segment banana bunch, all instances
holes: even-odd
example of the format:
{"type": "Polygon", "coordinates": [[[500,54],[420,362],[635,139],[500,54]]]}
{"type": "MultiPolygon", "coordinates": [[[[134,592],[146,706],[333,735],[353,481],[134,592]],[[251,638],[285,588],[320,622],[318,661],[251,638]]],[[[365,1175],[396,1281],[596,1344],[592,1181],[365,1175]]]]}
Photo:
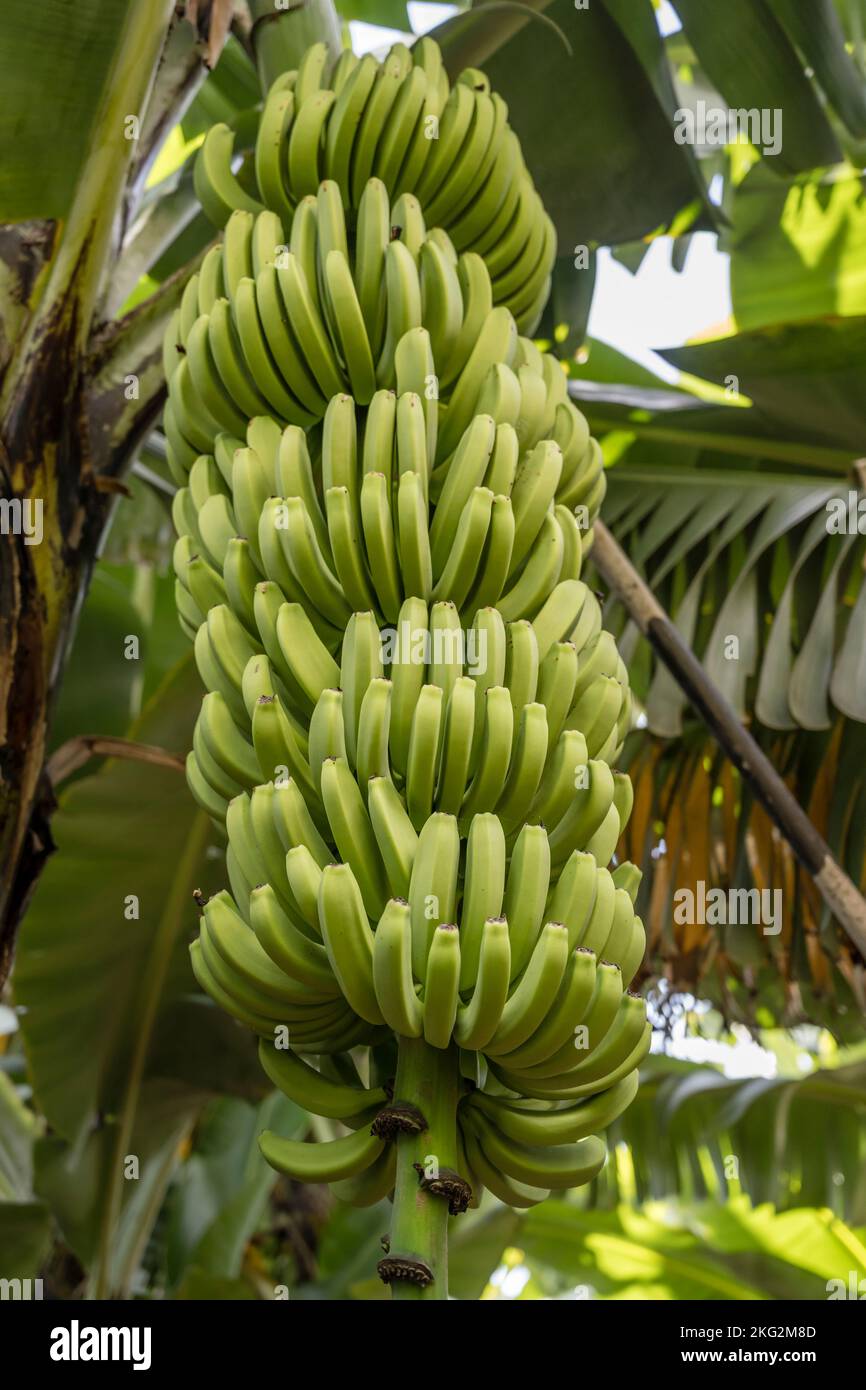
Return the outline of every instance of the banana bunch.
{"type": "Polygon", "coordinates": [[[225,123],[212,126],[197,157],[194,177],[196,193],[214,226],[225,228],[233,211],[275,213],[289,228],[304,203],[326,181],[334,185],[361,239],[362,203],[371,180],[379,181],[395,204],[393,225],[408,242],[415,217],[403,199],[427,208],[427,222],[447,232],[452,247],[484,258],[492,285],[494,303],[509,308],[522,331],[532,332],[547,300],[556,248],[556,234],[523,161],[519,140],[508,124],[508,108],[479,69],[465,69],[451,89],[437,44],[425,37],[410,48],[396,43],[381,64],[371,56],[342,55],[331,73],[327,46],[318,43],[307,51],[297,71],[281,75],[269,90],[260,119],[254,154],[255,197],[234,170],[234,135],[225,123]]]}
{"type": "Polygon", "coordinates": [[[517,1208],[530,1208],[549,1197],[552,1191],[582,1185],[597,1176],[605,1160],[605,1146],[599,1135],[629,1106],[638,1088],[637,1064],[615,1083],[567,1104],[519,1098],[506,1093],[492,1094],[477,1089],[464,1098],[458,1108],[458,1140],[464,1167],[474,1192],[488,1188],[500,1201],[517,1208]]]}
{"type": "Polygon", "coordinates": [[[224,891],[208,901],[192,953],[195,976],[217,1004],[261,1036],[260,1057],[271,1080],[296,1103],[357,1130],[355,1136],[319,1147],[270,1138],[263,1150],[276,1167],[300,1180],[335,1182],[369,1176],[346,1200],[379,1200],[393,1184],[393,1157],[362,1131],[386,1104],[383,1090],[338,1082],[320,1069],[324,1058],[393,1034],[481,1054],[490,1083],[467,1091],[458,1112],[464,1167],[476,1198],[482,1186],[520,1207],[594,1176],[605,1156],[602,1144],[583,1142],[608,1124],[629,1104],[652,1035],[643,999],[626,989],[646,944],[630,891],[588,854],[572,853],[558,880],[551,879],[549,839],[541,825],[525,824],[508,859],[502,825],[490,812],[473,817],[464,847],[454,817],[436,812],[417,835],[395,789],[385,776],[370,778],[367,809],[343,758],[322,765],[322,789],[345,860],[333,862],[294,785],[264,784],[232,801],[228,816],[230,877],[243,913],[224,891]],[[398,874],[407,895],[387,897],[398,874]],[[320,1071],[304,1060],[304,1054],[318,1055],[320,1071]]]}
{"type": "Polygon", "coordinates": [[[630,1102],[651,1034],[643,1001],[629,990],[646,948],[635,906],[640,870],[611,861],[632,809],[632,784],[615,766],[633,718],[627,671],[580,571],[606,485],[600,448],[568,395],[561,365],[530,338],[547,293],[555,240],[500,102],[481,73],[468,69],[450,89],[435,45],[423,39],[411,51],[397,44],[382,64],[344,53],[332,71],[322,45],[274,84],[263,108],[255,154],[256,197],[234,163],[232,132],[214,126],[195,166],[199,198],[223,234],[188,282],[164,343],[167,457],[178,487],[173,505],[177,610],[206,690],[186,766],[194,797],[226,834],[227,890],[204,902],[191,962],[201,989],[259,1038],[261,1064],[272,1082],[296,1103],[345,1129],[340,1138],[311,1145],[264,1134],[261,1147],[271,1165],[301,1180],[330,1183],[343,1201],[372,1204],[395,1189],[399,1134],[426,1119],[389,1082],[394,1037],[460,1060],[451,1174],[437,1190],[456,1212],[485,1188],[520,1207],[595,1177],[605,1157],[600,1134],[630,1102]]]}
{"type": "MultiPolygon", "coordinates": [[[[457,1109],[457,1159],[472,1188],[472,1204],[477,1206],[485,1187],[507,1205],[527,1209],[546,1199],[554,1191],[581,1185],[596,1177],[605,1161],[605,1146],[599,1135],[621,1115],[637,1093],[639,1063],[648,1050],[650,1029],[635,995],[627,994],[605,1044],[606,1051],[624,1058],[595,1084],[579,1079],[564,1099],[546,1091],[539,1099],[515,1095],[495,1083],[487,1089],[467,1087],[457,1109]],[[628,1037],[636,1035],[644,1018],[642,1039],[627,1056],[628,1037]]],[[[262,1040],[259,1055],[267,1075],[278,1089],[308,1110],[336,1118],[353,1132],[331,1142],[308,1144],[265,1133],[261,1142],[265,1157],[274,1167],[299,1181],[328,1182],[338,1197],[357,1206],[371,1205],[393,1192],[397,1154],[375,1121],[389,1101],[383,1088],[364,1087],[353,1068],[354,1079],[335,1078],[315,1069],[300,1056],[262,1040]]]]}
{"type": "Polygon", "coordinates": [[[174,500],[174,518],[180,541],[175,554],[180,618],[191,638],[211,607],[231,594],[251,596],[256,582],[277,584],[284,598],[307,603],[315,630],[332,650],[352,612],[373,611],[382,625],[396,622],[403,601],[410,596],[453,603],[466,626],[477,611],[495,604],[507,622],[532,619],[561,638],[577,619],[587,590],[578,588],[586,536],[572,511],[555,500],[563,453],[554,441],[543,441],[522,455],[515,430],[486,414],[474,417],[438,480],[438,499],[430,507],[431,467],[423,402],[413,391],[401,395],[379,390],[360,424],[352,397],[337,394],[327,407],[319,446],[310,455],[309,437],[295,425],[281,431],[271,419],[251,420],[246,445],[234,448],[220,435],[215,456],[200,455],[174,500]]]}
{"type": "MultiPolygon", "coordinates": [[[[164,340],[164,368],[170,392],[164,416],[169,463],[178,485],[184,485],[199,456],[217,457],[217,439],[244,441],[249,419],[264,416],[308,431],[325,417],[329,400],[346,392],[370,412],[373,437],[390,425],[379,392],[414,393],[422,403],[432,496],[442,488],[465,430],[477,414],[489,415],[497,426],[507,424],[521,453],[548,439],[557,445],[563,459],[555,485],[556,501],[570,511],[583,507],[589,528],[606,489],[601,454],[581,414],[566,395],[566,379],[557,360],[521,333],[509,308],[494,305],[494,292],[486,264],[475,252],[458,255],[445,232],[427,231],[420,203],[406,194],[391,207],[383,183],[370,179],[361,198],[353,250],[338,186],[327,180],[298,206],[288,244],[276,213],[235,211],[227,221],[222,244],[212,248],[188,283],[164,340]],[[395,218],[400,218],[401,235],[393,236],[395,218]]],[[[508,477],[509,455],[502,455],[498,475],[508,477]]]]}
{"type": "Polygon", "coordinates": [[[628,889],[589,852],[573,850],[557,874],[547,832],[541,824],[524,824],[509,853],[503,824],[492,811],[475,814],[463,839],[456,816],[434,811],[416,832],[399,794],[385,776],[371,778],[367,803],[344,758],[330,758],[322,766],[322,791],[329,818],[324,836],[309,815],[296,784],[263,784],[231,801],[227,817],[229,874],[233,895],[220,894],[205,905],[196,969],[203,987],[230,1012],[266,1038],[281,1024],[299,1051],[331,1051],[320,1043],[360,1027],[359,1042],[369,1037],[358,1021],[446,1049],[454,1041],[466,1050],[485,1053],[495,1074],[561,1099],[626,1062],[644,1035],[633,1036],[634,1017],[612,1048],[595,1055],[617,1015],[635,1014],[625,994],[643,956],[645,937],[628,889]],[[579,1027],[587,1028],[586,1055],[575,1057],[573,1035],[579,1027]],[[342,858],[334,860],[331,838],[342,858]]]}
{"type": "MultiPolygon", "coordinates": [[[[465,630],[452,601],[405,600],[394,628],[381,630],[373,611],[351,614],[339,649],[333,654],[298,601],[286,601],[276,584],[268,580],[255,586],[249,628],[225,602],[212,607],[194,635],[197,667],[208,690],[197,721],[187,770],[192,791],[214,820],[224,823],[230,799],[264,781],[294,781],[319,828],[329,825],[321,783],[323,763],[342,758],[366,795],[371,777],[385,777],[397,790],[417,830],[435,809],[457,817],[462,835],[477,812],[496,812],[510,843],[528,818],[543,822],[550,836],[552,863],[558,868],[574,849],[587,850],[606,866],[628,821],[632,803],[630,780],[613,768],[630,724],[631,701],[619,655],[609,634],[601,632],[597,599],[580,580],[557,587],[536,618],[505,623],[498,608],[482,608],[465,630]]],[[[186,563],[198,575],[197,555],[186,563]]]]}
{"type": "MultiPolygon", "coordinates": [[[[223,671],[234,668],[250,710],[251,743],[244,738],[218,688],[205,697],[188,763],[191,786],[210,814],[224,818],[228,834],[227,868],[232,891],[207,903],[193,964],[200,983],[219,1005],[271,1042],[280,1026],[293,1052],[327,1054],[392,1033],[482,1054],[494,1085],[551,1103],[593,1097],[633,1072],[650,1042],[643,1001],[625,992],[644,954],[645,934],[632,906],[640,876],[631,864],[604,869],[631,808],[630,783],[600,758],[589,758],[586,737],[574,724],[579,678],[600,708],[599,645],[617,662],[615,645],[602,631],[595,595],[584,594],[594,616],[579,658],[572,642],[554,642],[540,663],[538,635],[531,623],[506,625],[496,608],[481,611],[464,641],[469,663],[464,669],[453,605],[404,602],[388,664],[373,613],[351,615],[337,665],[318,639],[311,627],[283,637],[280,684],[307,698],[308,712],[268,692],[276,685],[268,656],[225,651],[227,607],[212,609],[203,627],[223,671]],[[553,758],[547,758],[547,711],[567,710],[553,758]],[[516,733],[513,701],[533,696],[532,680],[545,679],[548,703],[525,702],[516,733]],[[575,790],[575,771],[586,769],[586,786],[575,790]],[[587,1032],[580,1052],[574,1038],[581,1028],[587,1032]]],[[[469,1115],[467,1170],[498,1194],[508,1187],[487,1180],[469,1115]]],[[[372,1145],[361,1155],[384,1181],[385,1160],[372,1145]]],[[[283,618],[304,618],[300,606],[284,604],[283,618]]],[[[285,1090],[302,1104],[313,1105],[310,1092],[285,1090]]],[[[605,729],[588,723],[592,748],[605,729]]]]}

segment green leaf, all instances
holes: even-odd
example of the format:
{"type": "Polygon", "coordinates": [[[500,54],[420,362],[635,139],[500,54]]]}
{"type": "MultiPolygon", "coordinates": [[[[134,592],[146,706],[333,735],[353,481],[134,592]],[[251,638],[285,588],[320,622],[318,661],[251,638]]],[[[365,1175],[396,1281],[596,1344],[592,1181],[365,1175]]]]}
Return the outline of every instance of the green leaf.
{"type": "Polygon", "coordinates": [[[106,1265],[108,1288],[121,1293],[129,1289],[180,1155],[180,1145],[189,1132],[200,1097],[191,1105],[191,1092],[186,1086],[166,1081],[145,1081],[138,1095],[134,1122],[123,1156],[116,1153],[117,1122],[102,1120],[81,1143],[70,1145],[54,1134],[39,1141],[36,1148],[36,1190],[51,1210],[67,1242],[88,1270],[96,1264],[102,1250],[106,1265]],[[118,1210],[112,1211],[109,1196],[116,1186],[119,1194],[118,1210]]]}
{"type": "Polygon", "coordinates": [[[757,672],[760,639],[757,567],[762,557],[778,540],[824,505],[830,490],[793,487],[782,491],[771,501],[761,519],[742,566],[730,585],[718,611],[703,657],[708,674],[742,716],[746,708],[746,681],[757,672]],[[738,639],[738,654],[734,660],[727,648],[727,639],[731,634],[738,639]]]}
{"type": "Polygon", "coordinates": [[[205,133],[211,125],[221,122],[233,124],[239,113],[260,103],[262,95],[256,71],[242,47],[234,37],[230,37],[226,43],[218,62],[184,114],[181,126],[186,140],[205,133]]]}
{"type": "Polygon", "coordinates": [[[184,1290],[196,1268],[207,1271],[208,1276],[234,1280],[239,1276],[246,1244],[259,1228],[277,1176],[261,1156],[257,1139],[262,1130],[274,1128],[291,1138],[302,1137],[309,1126],[309,1117],[285,1097],[275,1092],[257,1108],[236,1100],[217,1100],[210,1105],[197,1132],[194,1151],[180,1170],[172,1200],[168,1245],[169,1275],[173,1281],[182,1275],[184,1290]]]}
{"type": "Polygon", "coordinates": [[[728,0],[723,8],[705,4],[707,0],[677,0],[677,13],[705,71],[732,110],[780,111],[781,150],[771,161],[782,171],[794,172],[836,163],[843,157],[840,147],[799,59],[786,34],[764,0],[728,0]]]}
{"type": "Polygon", "coordinates": [[[141,616],[134,602],[135,571],[131,566],[124,570],[111,569],[99,563],[95,569],[90,590],[81,615],[64,681],[59,706],[52,724],[51,745],[53,749],[72,737],[86,732],[122,736],[128,731],[135,709],[137,688],[140,684],[140,662],[124,659],[124,641],[127,635],[140,632],[141,616]],[[99,681],[94,681],[94,671],[99,671],[99,681]]]}
{"type": "Polygon", "coordinates": [[[826,1298],[828,1279],[847,1276],[852,1264],[852,1249],[844,1228],[821,1212],[804,1210],[778,1215],[766,1207],[752,1209],[744,1198],[738,1198],[725,1205],[706,1202],[693,1204],[651,1203],[638,1212],[622,1207],[611,1213],[582,1211],[562,1201],[548,1200],[525,1215],[519,1241],[530,1264],[554,1269],[563,1286],[578,1283],[596,1289],[598,1297],[734,1300],[826,1298]]]}
{"type": "Polygon", "coordinates": [[[866,584],[862,584],[849,618],[843,642],[837,658],[830,689],[834,705],[850,718],[866,723],[866,584]]]}
{"type": "MultiPolygon", "coordinates": [[[[103,95],[103,89],[129,9],[129,0],[79,0],[71,6],[62,0],[47,0],[37,5],[28,0],[6,0],[0,15],[0,48],[3,52],[4,97],[0,114],[0,221],[15,221],[31,217],[62,218],[67,211],[85,158],[90,132],[103,95]]],[[[123,130],[117,131],[117,140],[123,140],[123,130]]]]}
{"type": "MultiPolygon", "coordinates": [[[[177,623],[173,571],[158,574],[153,564],[115,564],[103,559],[97,563],[75,636],[51,732],[51,749],[56,749],[68,739],[84,734],[127,736],[143,706],[157,690],[171,669],[189,653],[189,643],[177,623]],[[129,637],[138,638],[138,657],[126,657],[129,637]]],[[[166,523],[160,503],[151,504],[159,509],[158,537],[146,536],[147,507],[132,520],[124,542],[113,527],[107,547],[113,551],[140,552],[158,548],[166,523]],[[136,537],[137,526],[142,526],[142,534],[136,537]]],[[[96,759],[86,766],[87,773],[96,771],[100,764],[96,759]]],[[[152,493],[142,482],[137,486],[152,493]]]]}
{"type": "MultiPolygon", "coordinates": [[[[100,1111],[113,1111],[124,1103],[130,1068],[141,1048],[149,1043],[153,1016],[171,1000],[194,989],[185,943],[196,922],[191,892],[214,882],[214,868],[204,858],[212,832],[177,772],[136,762],[115,760],[68,791],[52,824],[60,852],[50,861],[22,929],[14,983],[16,1001],[27,1010],[21,1025],[36,1097],[52,1128],[71,1142],[82,1139],[100,1111]],[[127,920],[123,913],[128,894],[138,897],[139,920],[127,920]]],[[[191,744],[191,725],[201,696],[198,679],[188,657],[148,706],[134,732],[136,739],[181,752],[191,744]]]]}
{"type": "Polygon", "coordinates": [[[696,187],[693,162],[673,140],[670,120],[629,40],[601,3],[576,12],[572,0],[553,0],[543,10],[568,39],[572,55],[538,23],[526,22],[514,35],[512,14],[486,13],[483,5],[442,24],[432,35],[441,42],[446,64],[453,78],[465,64],[481,60],[493,86],[508,103],[510,122],[520,137],[527,164],[565,249],[579,243],[609,244],[634,240],[667,224],[704,189],[696,187]]]}
{"type": "Polygon", "coordinates": [[[519,1242],[520,1217],[517,1211],[497,1203],[489,1208],[466,1214],[466,1220],[455,1224],[453,1234],[449,1239],[449,1294],[461,1300],[478,1300],[501,1261],[504,1249],[519,1242]]]}
{"type": "MultiPolygon", "coordinates": [[[[854,537],[850,535],[841,539],[830,573],[827,577],[807,632],[803,640],[792,669],[789,690],[789,701],[792,714],[801,728],[818,730],[832,727],[833,715],[828,704],[829,686],[833,670],[836,626],[836,615],[839,610],[838,589],[841,571],[854,537]]],[[[826,512],[822,519],[826,528],[826,512]]]]}
{"type": "Polygon", "coordinates": [[[368,1208],[354,1208],[340,1202],[335,1206],[323,1233],[318,1252],[319,1275],[316,1296],[331,1299],[368,1296],[367,1280],[371,1291],[378,1285],[380,1290],[386,1290],[376,1274],[377,1261],[382,1257],[381,1237],[388,1228],[390,1205],[385,1201],[368,1208]]]}
{"type": "MultiPolygon", "coordinates": [[[[631,0],[602,0],[606,7],[621,29],[640,61],[664,112],[673,123],[682,104],[674,83],[670,58],[659,29],[654,4],[636,3],[631,0]]],[[[718,216],[708,198],[705,189],[705,182],[693,149],[687,145],[684,152],[691,167],[694,184],[707,217],[711,223],[716,222],[718,216]]]]}
{"type": "Polygon", "coordinates": [[[769,0],[769,4],[777,17],[812,68],[829,101],[854,136],[866,137],[866,96],[864,92],[863,77],[847,50],[844,32],[832,0],[810,0],[807,5],[798,0],[769,0]]]}
{"type": "Polygon", "coordinates": [[[166,1079],[188,1086],[191,1093],[238,1097],[242,1099],[259,1100],[268,1092],[268,1082],[258,1062],[256,1038],[203,994],[182,996],[165,1004],[156,1022],[147,1062],[148,1077],[166,1079]]]}
{"type": "Polygon", "coordinates": [[[732,337],[674,349],[661,350],[659,354],[675,366],[721,385],[731,374],[737,378],[739,391],[749,397],[783,434],[789,437],[802,433],[803,438],[847,451],[852,460],[860,455],[866,424],[866,409],[859,365],[866,354],[866,315],[841,319],[827,317],[744,332],[732,337]]]}
{"type": "Polygon", "coordinates": [[[244,1301],[256,1299],[256,1295],[249,1283],[241,1279],[227,1279],[214,1274],[208,1270],[196,1267],[189,1270],[181,1286],[174,1295],[177,1300],[208,1301],[244,1301]]]}
{"type": "Polygon", "coordinates": [[[637,274],[650,248],[649,242],[642,240],[629,243],[624,243],[611,249],[611,257],[632,275],[637,274]]]}
{"type": "MultiPolygon", "coordinates": [[[[640,1203],[652,1198],[708,1196],[720,1202],[743,1191],[755,1206],[766,1200],[785,1210],[808,1205],[823,1208],[855,1225],[866,1220],[866,1191],[858,1178],[866,1151],[866,1066],[862,1048],[838,1054],[839,1065],[823,1067],[805,1075],[739,1079],[726,1077],[713,1068],[675,1061],[662,1055],[650,1057],[641,1072],[641,1087],[633,1104],[611,1131],[611,1145],[627,1144],[636,1178],[630,1197],[640,1203]],[[702,1189],[695,1189],[695,1174],[703,1173],[702,1189]],[[733,1154],[737,1159],[736,1170],[725,1159],[733,1154]]],[[[599,1200],[602,1205],[623,1199],[615,1163],[609,1163],[600,1182],[599,1200]]]]}
{"type": "Polygon", "coordinates": [[[196,237],[189,253],[190,258],[210,239],[193,186],[193,168],[195,157],[194,152],[181,168],[144,192],[135,220],[125,240],[120,259],[110,280],[106,300],[106,313],[113,315],[122,311],[144,275],[148,274],[161,259],[170,255],[175,244],[194,222],[200,222],[202,240],[196,237]]]}
{"type": "Polygon", "coordinates": [[[866,314],[866,202],[860,173],[844,165],[819,180],[782,181],[768,172],[765,162],[754,165],[731,194],[733,226],[727,243],[731,256],[731,290],[733,310],[740,331],[825,317],[866,314]]]}
{"type": "Polygon", "coordinates": [[[756,714],[767,727],[775,729],[796,728],[797,722],[791,711],[788,695],[794,659],[792,626],[797,580],[805,563],[826,536],[826,511],[816,515],[792,564],[772,624],[766,645],[755,702],[756,714]]]}
{"type": "Polygon", "coordinates": [[[587,248],[586,264],[575,265],[576,256],[570,254],[557,257],[553,269],[550,295],[543,319],[536,336],[550,340],[554,352],[564,361],[571,359],[584,342],[596,284],[597,254],[595,250],[587,248]]]}
{"type": "Polygon", "coordinates": [[[50,1216],[46,1207],[40,1202],[0,1202],[0,1279],[28,1279],[36,1276],[48,1251],[50,1240],[50,1216]]]}
{"type": "MultiPolygon", "coordinates": [[[[672,388],[648,368],[630,358],[609,344],[591,337],[584,344],[585,352],[578,361],[569,363],[569,376],[574,382],[613,383],[652,390],[662,389],[668,392],[674,392],[672,388]]],[[[640,395],[635,397],[635,403],[646,408],[648,397],[640,395]]],[[[689,398],[677,390],[677,398],[686,404],[689,398]]]]}
{"type": "Polygon", "coordinates": [[[344,22],[359,21],[369,24],[406,32],[410,35],[412,27],[409,19],[405,0],[341,0],[339,7],[339,15],[344,22]]]}

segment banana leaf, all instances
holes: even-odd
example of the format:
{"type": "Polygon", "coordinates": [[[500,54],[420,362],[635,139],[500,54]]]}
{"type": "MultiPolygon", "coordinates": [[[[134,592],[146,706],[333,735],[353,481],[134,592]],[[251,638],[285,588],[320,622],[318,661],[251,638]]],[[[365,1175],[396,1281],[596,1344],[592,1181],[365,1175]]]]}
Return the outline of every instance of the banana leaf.
{"type": "Polygon", "coordinates": [[[641,1072],[641,1085],[634,1103],[610,1130],[611,1145],[627,1145],[630,1163],[609,1163],[597,1182],[596,1200],[607,1206],[629,1201],[640,1204],[676,1195],[683,1200],[732,1199],[744,1193],[755,1207],[768,1202],[781,1212],[805,1206],[825,1210],[853,1226],[866,1224],[866,1058],[863,1046],[839,1055],[839,1065],[820,1068],[804,1076],[728,1078],[715,1069],[660,1056],[649,1057],[641,1072]]]}

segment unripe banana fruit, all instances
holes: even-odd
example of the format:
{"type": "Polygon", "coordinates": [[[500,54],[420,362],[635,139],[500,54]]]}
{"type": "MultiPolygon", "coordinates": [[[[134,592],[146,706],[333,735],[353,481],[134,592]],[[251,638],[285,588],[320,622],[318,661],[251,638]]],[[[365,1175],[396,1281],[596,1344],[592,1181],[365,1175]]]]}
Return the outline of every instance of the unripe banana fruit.
{"type": "Polygon", "coordinates": [[[195,188],[205,212],[216,227],[224,229],[234,209],[254,214],[264,208],[286,221],[305,197],[316,194],[322,181],[332,181],[350,215],[358,211],[371,178],[379,179],[395,206],[394,231],[411,247],[419,217],[448,234],[459,252],[478,251],[487,258],[496,301],[511,309],[522,331],[532,332],[546,300],[556,248],[555,232],[525,166],[517,138],[508,125],[506,105],[468,70],[450,90],[437,46],[426,38],[415,45],[407,68],[394,48],[380,64],[368,54],[343,78],[347,65],[332,67],[324,45],[315,45],[316,61],[289,90],[280,76],[266,98],[255,142],[254,170],[258,197],[247,194],[232,169],[235,140],[225,124],[212,126],[195,161],[195,188]]]}
{"type": "Polygon", "coordinates": [[[580,571],[606,485],[600,449],[567,394],[562,366],[530,340],[546,299],[556,242],[499,98],[475,69],[449,87],[437,45],[423,39],[411,50],[397,44],[382,62],[345,53],[335,67],[321,44],[274,84],[263,108],[255,150],[256,197],[234,174],[231,132],[214,126],[196,159],[196,190],[223,237],[188,283],[165,339],[167,456],[175,481],[177,609],[206,689],[186,770],[194,798],[226,831],[230,889],[205,903],[192,968],[212,1000],[258,1034],[265,1073],[294,1102],[353,1131],[324,1145],[262,1137],[267,1161],[300,1180],[329,1182],[342,1200],[369,1205],[392,1191],[397,1164],[393,1134],[413,1096],[389,1096],[373,1067],[372,1048],[390,1036],[442,1054],[463,1049],[461,1072],[487,1078],[481,1090],[461,1082],[453,1159],[471,1182],[520,1207],[594,1177],[605,1158],[599,1134],[632,1100],[651,1032],[643,1000],[628,991],[645,952],[645,932],[633,909],[640,875],[612,859],[632,808],[631,783],[615,767],[633,718],[627,673],[580,571]]]}

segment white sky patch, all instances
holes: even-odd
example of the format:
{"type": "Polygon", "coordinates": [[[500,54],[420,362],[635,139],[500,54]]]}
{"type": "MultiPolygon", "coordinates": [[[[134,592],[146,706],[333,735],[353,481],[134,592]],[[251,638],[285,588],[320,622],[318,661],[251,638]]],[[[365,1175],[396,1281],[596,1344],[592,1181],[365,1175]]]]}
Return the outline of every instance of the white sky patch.
{"type": "Polygon", "coordinates": [[[665,37],[680,30],[682,25],[674,9],[669,0],[661,0],[656,10],[656,19],[661,34],[665,37]]]}
{"type": "Polygon", "coordinates": [[[501,1289],[503,1297],[507,1299],[513,1299],[517,1298],[531,1277],[529,1269],[525,1266],[521,1265],[508,1270],[501,1282],[501,1289]]]}
{"type": "Polygon", "coordinates": [[[362,21],[350,21],[349,26],[352,48],[356,55],[361,56],[367,53],[373,53],[377,56],[383,56],[393,43],[412,37],[405,32],[369,24],[362,21]]]}
{"type": "Polygon", "coordinates": [[[359,56],[369,52],[382,57],[393,43],[400,41],[406,42],[413,37],[425,34],[458,12],[458,6],[451,4],[421,3],[416,0],[409,0],[407,11],[412,32],[392,29],[355,20],[349,22],[352,49],[359,56]]]}
{"type": "Polygon", "coordinates": [[[497,1289],[501,1298],[510,1300],[518,1297],[531,1277],[530,1269],[524,1263],[514,1266],[500,1265],[493,1273],[490,1278],[490,1285],[497,1289]]]}
{"type": "Polygon", "coordinates": [[[746,1028],[734,1023],[731,1030],[737,1041],[732,1044],[714,1040],[684,1036],[685,1020],[677,1020],[673,1029],[674,1036],[665,1049],[665,1055],[697,1063],[719,1065],[725,1076],[732,1079],[759,1078],[771,1078],[777,1076],[778,1064],[776,1056],[753,1039],[746,1028]]]}
{"type": "Polygon", "coordinates": [[[453,4],[421,3],[416,0],[408,0],[407,9],[413,33],[419,35],[426,33],[458,12],[458,6],[453,4]]]}
{"type": "Polygon", "coordinates": [[[670,240],[662,237],[653,242],[636,276],[615,261],[606,247],[599,251],[596,285],[588,328],[589,335],[604,341],[655,372],[665,380],[675,382],[680,374],[652,352],[654,348],[678,346],[714,325],[722,325],[731,313],[728,255],[718,251],[714,233],[698,233],[693,237],[684,271],[678,275],[670,266],[670,240]]]}

